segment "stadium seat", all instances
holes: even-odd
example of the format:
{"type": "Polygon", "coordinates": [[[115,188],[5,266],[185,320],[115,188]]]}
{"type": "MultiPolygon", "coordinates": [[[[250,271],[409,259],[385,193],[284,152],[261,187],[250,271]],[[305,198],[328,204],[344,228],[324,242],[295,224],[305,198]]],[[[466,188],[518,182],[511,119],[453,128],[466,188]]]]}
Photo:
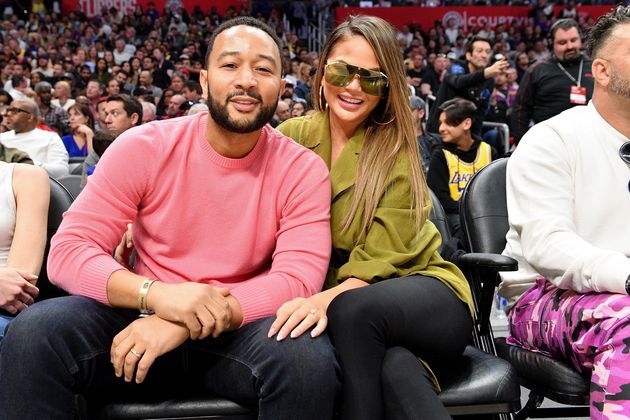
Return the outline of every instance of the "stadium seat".
{"type": "MultiPolygon", "coordinates": [[[[509,227],[506,197],[506,170],[508,159],[499,159],[481,170],[472,178],[460,200],[460,213],[468,247],[472,253],[461,257],[471,269],[469,277],[480,300],[476,305],[483,310],[478,314],[477,321],[486,337],[491,337],[492,333],[489,322],[489,315],[496,287],[499,281],[498,271],[512,271],[517,269],[517,263],[514,259],[501,255],[506,243],[505,237],[509,227]]],[[[517,371],[521,385],[531,391],[526,404],[514,417],[518,420],[533,417],[563,417],[588,416],[588,407],[577,407],[539,408],[544,398],[548,398],[558,403],[582,406],[589,403],[589,378],[583,376],[565,362],[517,347],[507,345],[504,338],[497,338],[493,340],[484,339],[482,347],[489,351],[494,352],[512,364],[517,371]]]]}

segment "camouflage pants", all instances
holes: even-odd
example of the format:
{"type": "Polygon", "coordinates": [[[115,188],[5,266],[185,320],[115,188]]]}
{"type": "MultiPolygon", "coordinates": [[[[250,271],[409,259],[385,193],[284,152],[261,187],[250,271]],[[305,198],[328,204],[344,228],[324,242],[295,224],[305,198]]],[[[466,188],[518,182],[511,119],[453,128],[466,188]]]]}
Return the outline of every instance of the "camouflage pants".
{"type": "Polygon", "coordinates": [[[630,296],[610,293],[592,293],[580,294],[574,291],[558,289],[542,277],[519,300],[509,314],[510,333],[507,343],[569,361],[579,372],[592,373],[590,391],[590,419],[630,419],[630,296]]]}

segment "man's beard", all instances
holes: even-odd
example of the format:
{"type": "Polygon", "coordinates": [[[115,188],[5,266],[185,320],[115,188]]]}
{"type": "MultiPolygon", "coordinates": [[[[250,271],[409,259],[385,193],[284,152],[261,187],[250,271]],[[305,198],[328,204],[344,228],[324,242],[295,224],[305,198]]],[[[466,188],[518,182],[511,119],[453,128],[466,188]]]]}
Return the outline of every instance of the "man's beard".
{"type": "Polygon", "coordinates": [[[582,56],[579,49],[570,49],[572,50],[567,50],[563,52],[562,57],[558,57],[558,61],[562,62],[560,63],[572,64],[581,60],[582,56]],[[567,57],[567,53],[570,51],[575,51],[575,54],[571,56],[567,57]]]}
{"type": "Polygon", "coordinates": [[[622,78],[616,70],[611,69],[611,75],[609,87],[610,91],[614,94],[625,98],[630,100],[630,80],[622,78]]]}
{"type": "Polygon", "coordinates": [[[252,90],[246,92],[241,90],[230,93],[226,99],[225,104],[221,104],[212,97],[209,82],[207,87],[208,95],[208,106],[210,115],[216,123],[227,131],[244,134],[253,132],[260,129],[271,120],[276,110],[278,98],[271,104],[265,105],[260,94],[252,90]],[[227,107],[230,99],[236,96],[248,96],[259,101],[260,108],[253,120],[238,121],[231,118],[227,107]]]}

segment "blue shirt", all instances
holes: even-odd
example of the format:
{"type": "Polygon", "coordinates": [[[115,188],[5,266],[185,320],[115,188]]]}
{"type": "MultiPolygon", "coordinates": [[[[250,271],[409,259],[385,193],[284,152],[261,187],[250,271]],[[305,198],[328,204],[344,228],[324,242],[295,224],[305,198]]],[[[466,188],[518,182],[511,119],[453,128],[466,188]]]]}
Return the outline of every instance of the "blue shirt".
{"type": "Polygon", "coordinates": [[[63,143],[68,153],[69,157],[82,156],[87,156],[88,153],[87,148],[87,143],[83,145],[80,149],[77,144],[74,140],[73,134],[69,134],[62,137],[63,143]]]}

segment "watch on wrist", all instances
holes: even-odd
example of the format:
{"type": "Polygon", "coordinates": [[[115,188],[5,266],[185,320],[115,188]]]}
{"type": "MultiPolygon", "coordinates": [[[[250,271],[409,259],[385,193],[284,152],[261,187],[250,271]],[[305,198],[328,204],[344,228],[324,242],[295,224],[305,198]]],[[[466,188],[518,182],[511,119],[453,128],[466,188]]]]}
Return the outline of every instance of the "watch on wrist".
{"type": "Polygon", "coordinates": [[[630,295],[630,274],[626,280],[625,285],[625,289],[627,294],[630,295]]]}

